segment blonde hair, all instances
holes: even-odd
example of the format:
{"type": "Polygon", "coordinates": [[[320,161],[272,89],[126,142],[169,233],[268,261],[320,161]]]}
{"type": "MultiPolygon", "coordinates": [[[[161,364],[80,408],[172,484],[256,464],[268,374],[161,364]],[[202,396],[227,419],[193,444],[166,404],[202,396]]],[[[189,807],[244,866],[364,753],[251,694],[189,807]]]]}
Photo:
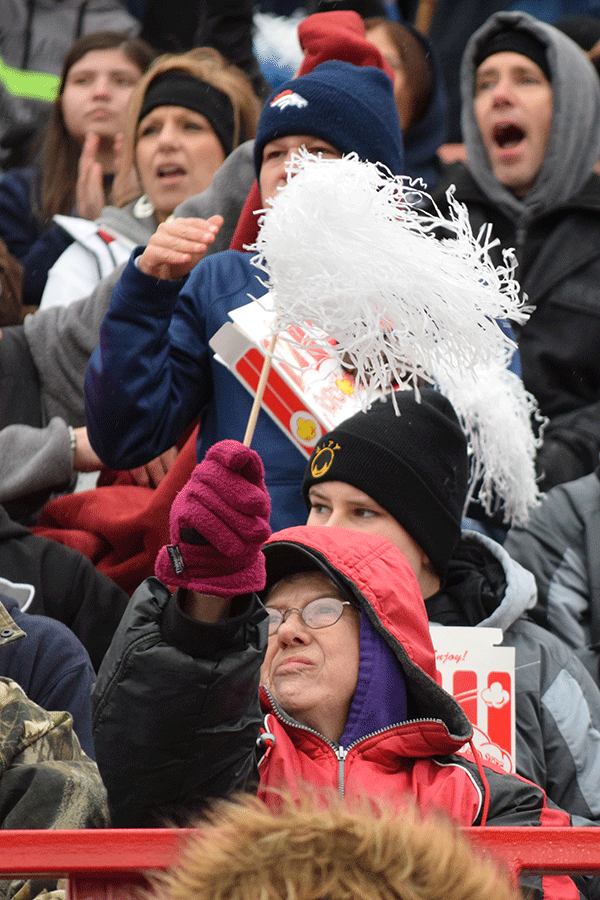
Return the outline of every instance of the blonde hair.
{"type": "Polygon", "coordinates": [[[523,900],[523,895],[500,865],[480,855],[451,822],[434,816],[423,818],[411,804],[402,812],[372,800],[349,805],[336,795],[326,806],[307,799],[296,803],[285,797],[275,813],[254,797],[243,796],[237,802],[221,802],[214,806],[172,869],[151,878],[152,889],[145,900],[325,900],[507,900],[523,900]]]}
{"type": "Polygon", "coordinates": [[[260,102],[253,89],[250,81],[242,71],[226,61],[218,51],[210,47],[196,48],[181,54],[164,54],[158,58],[134,88],[129,101],[123,137],[122,162],[113,184],[113,201],[116,206],[123,206],[140,195],[131,185],[129,174],[135,165],[135,153],[140,112],[149,87],[158,76],[171,71],[181,71],[208,83],[228,96],[233,106],[234,118],[234,129],[233,148],[237,147],[242,141],[255,137],[260,110],[260,102]]]}

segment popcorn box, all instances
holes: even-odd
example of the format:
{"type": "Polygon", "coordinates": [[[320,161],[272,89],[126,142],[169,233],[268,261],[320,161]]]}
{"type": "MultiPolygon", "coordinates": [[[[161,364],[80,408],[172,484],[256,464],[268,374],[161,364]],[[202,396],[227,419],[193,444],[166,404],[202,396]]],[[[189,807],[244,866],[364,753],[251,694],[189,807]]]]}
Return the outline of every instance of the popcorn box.
{"type": "MultiPolygon", "coordinates": [[[[473,743],[481,753],[484,762],[492,762],[513,773],[515,769],[515,691],[514,687],[515,651],[513,647],[498,646],[502,640],[502,630],[495,628],[463,627],[445,627],[432,624],[430,631],[436,654],[436,665],[441,686],[451,694],[461,706],[474,727],[473,743]]],[[[471,755],[466,747],[462,754],[471,755]]]]}
{"type": "MultiPolygon", "coordinates": [[[[261,406],[280,427],[305,457],[309,458],[314,447],[322,435],[361,409],[353,377],[342,370],[336,359],[326,353],[322,346],[316,346],[311,340],[310,334],[301,327],[292,327],[279,334],[261,406]]],[[[232,323],[225,323],[209,342],[217,360],[226,366],[251,394],[255,395],[265,359],[271,342],[272,318],[262,306],[254,301],[231,312],[232,323]]]]}

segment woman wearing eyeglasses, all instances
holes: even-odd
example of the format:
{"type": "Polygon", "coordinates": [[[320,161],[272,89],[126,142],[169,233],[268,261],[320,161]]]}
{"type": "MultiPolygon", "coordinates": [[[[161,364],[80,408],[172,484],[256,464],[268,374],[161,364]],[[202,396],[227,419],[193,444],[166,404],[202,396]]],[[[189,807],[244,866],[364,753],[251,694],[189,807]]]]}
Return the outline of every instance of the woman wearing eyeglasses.
{"type": "MultiPolygon", "coordinates": [[[[115,828],[189,822],[213,798],[258,788],[259,795],[277,809],[277,788],[298,795],[308,786],[312,792],[339,790],[343,795],[384,797],[402,809],[409,797],[423,809],[441,809],[460,825],[569,824],[568,814],[546,807],[544,791],[529,782],[485,767],[472,747],[476,762],[454,754],[471,740],[472,728],[458,703],[439,686],[425,607],[417,579],[406,557],[385,538],[329,527],[292,527],[269,537],[270,503],[258,454],[229,439],[212,446],[174,502],[170,517],[171,544],[161,549],[156,564],[157,578],[147,579],[134,594],[101,667],[94,695],[95,749],[115,828]]],[[[548,880],[545,897],[578,897],[570,879],[548,880]]]]}

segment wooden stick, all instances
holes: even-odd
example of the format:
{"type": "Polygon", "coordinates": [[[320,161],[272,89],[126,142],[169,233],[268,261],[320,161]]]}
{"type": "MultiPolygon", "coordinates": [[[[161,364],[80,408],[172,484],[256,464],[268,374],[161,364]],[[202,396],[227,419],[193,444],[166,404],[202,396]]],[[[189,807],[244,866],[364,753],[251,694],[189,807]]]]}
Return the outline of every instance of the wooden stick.
{"type": "Polygon", "coordinates": [[[243,442],[243,446],[250,447],[262,401],[271,365],[274,350],[278,334],[274,334],[271,339],[268,354],[264,360],[257,388],[255,397],[247,425],[243,442]]]}

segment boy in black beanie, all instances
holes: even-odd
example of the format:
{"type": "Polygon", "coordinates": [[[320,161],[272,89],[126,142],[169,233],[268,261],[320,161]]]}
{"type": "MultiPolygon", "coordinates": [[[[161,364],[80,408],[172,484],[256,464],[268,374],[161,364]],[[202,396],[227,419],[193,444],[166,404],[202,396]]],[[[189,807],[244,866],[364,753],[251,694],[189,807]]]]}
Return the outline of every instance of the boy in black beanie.
{"type": "Polygon", "coordinates": [[[303,483],[303,495],[309,511],[308,525],[334,526],[386,537],[405,554],[421,586],[430,622],[442,625],[501,627],[504,645],[515,647],[516,772],[540,785],[554,802],[572,814],[600,821],[600,798],[594,773],[600,761],[594,736],[600,726],[600,693],[582,664],[559,638],[530,621],[526,614],[536,600],[534,579],[493,540],[472,531],[461,532],[461,521],[468,491],[469,469],[467,441],[451,403],[435,389],[423,389],[418,400],[412,390],[397,391],[395,396],[400,416],[389,398],[346,420],[319,440],[307,465],[303,483]],[[583,752],[576,755],[569,748],[577,746],[583,752]]]}
{"type": "MultiPolygon", "coordinates": [[[[359,413],[346,420],[320,440],[314,450],[303,481],[303,494],[310,511],[310,524],[323,524],[321,517],[329,519],[322,501],[326,504],[332,493],[329,482],[345,482],[367,495],[395,521],[397,528],[405,532],[409,541],[421,548],[422,559],[416,572],[425,597],[428,585],[439,589],[440,580],[446,574],[451,556],[459,540],[463,510],[467,492],[469,471],[466,438],[452,404],[439,392],[427,388],[421,391],[421,402],[417,402],[413,391],[399,391],[396,395],[400,416],[396,416],[392,401],[375,403],[367,413],[359,413]]],[[[367,531],[378,518],[365,512],[361,517],[367,531]]],[[[336,522],[350,528],[350,522],[336,522]]]]}

